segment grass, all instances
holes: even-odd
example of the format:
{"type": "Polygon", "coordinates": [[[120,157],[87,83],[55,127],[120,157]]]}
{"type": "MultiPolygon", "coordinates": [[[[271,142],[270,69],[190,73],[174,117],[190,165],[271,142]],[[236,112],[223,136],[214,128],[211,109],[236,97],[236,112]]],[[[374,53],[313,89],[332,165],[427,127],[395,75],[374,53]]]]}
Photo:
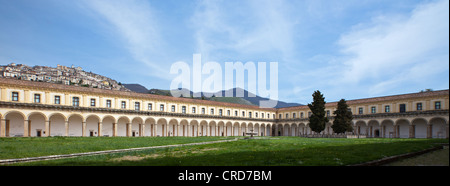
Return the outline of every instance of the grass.
{"type": "MultiPolygon", "coordinates": [[[[448,143],[448,139],[373,139],[368,138],[364,139],[348,139],[281,137],[274,137],[266,139],[244,140],[213,144],[145,150],[113,154],[100,155],[56,160],[25,163],[23,165],[85,165],[142,166],[248,166],[336,166],[356,164],[395,155],[418,151],[436,146],[439,143],[448,143]]],[[[188,141],[202,138],[172,138],[151,138],[157,140],[162,140],[158,143],[171,143],[179,140],[188,143],[192,143],[188,141]]],[[[204,140],[208,139],[215,140],[220,138],[205,137],[204,140]]],[[[129,140],[137,140],[141,138],[132,138],[129,140]]],[[[141,139],[145,141],[145,137],[141,139]]]]}
{"type": "Polygon", "coordinates": [[[223,137],[198,137],[194,138],[190,137],[169,137],[165,138],[159,137],[48,137],[44,138],[28,137],[22,137],[18,138],[0,138],[0,159],[7,159],[18,158],[33,157],[51,155],[68,154],[75,153],[88,152],[105,150],[122,149],[140,147],[158,146],[163,145],[178,144],[193,143],[207,141],[212,141],[224,139],[223,137]]]}

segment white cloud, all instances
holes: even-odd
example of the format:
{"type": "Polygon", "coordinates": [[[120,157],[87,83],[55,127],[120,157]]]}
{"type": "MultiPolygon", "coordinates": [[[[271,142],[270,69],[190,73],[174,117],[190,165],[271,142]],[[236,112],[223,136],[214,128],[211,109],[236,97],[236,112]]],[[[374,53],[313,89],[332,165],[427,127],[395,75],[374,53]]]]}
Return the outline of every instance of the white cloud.
{"type": "Polygon", "coordinates": [[[161,64],[156,63],[154,55],[159,55],[160,47],[163,43],[160,32],[158,28],[158,23],[153,10],[149,3],[147,1],[137,0],[126,0],[128,1],[114,0],[103,1],[99,0],[86,0],[85,3],[93,10],[113,26],[113,31],[117,33],[124,44],[135,60],[145,64],[149,67],[153,73],[148,74],[150,75],[165,79],[171,78],[167,76],[168,70],[161,68],[161,64]]]}
{"type": "MultiPolygon", "coordinates": [[[[293,55],[294,47],[294,39],[293,26],[295,22],[288,17],[289,7],[284,1],[262,1],[245,1],[238,4],[233,4],[228,1],[200,1],[191,20],[194,28],[197,47],[197,51],[201,53],[204,58],[209,59],[212,54],[216,56],[223,51],[225,55],[240,55],[251,56],[256,54],[269,53],[281,54],[282,57],[287,58],[293,55]]],[[[225,56],[228,57],[237,57],[235,56],[225,56]]]]}
{"type": "MultiPolygon", "coordinates": [[[[397,85],[405,81],[414,80],[423,77],[419,74],[408,74],[408,78],[400,78],[404,81],[396,80],[398,74],[404,74],[420,66],[444,65],[449,61],[441,61],[437,63],[431,59],[438,55],[448,55],[449,25],[449,13],[447,0],[420,5],[412,12],[410,16],[380,16],[376,17],[368,24],[364,24],[358,25],[355,29],[341,37],[339,43],[342,47],[342,53],[348,55],[349,58],[343,63],[346,67],[345,73],[344,82],[359,83],[371,80],[379,81],[378,85],[389,84],[393,84],[397,85]]],[[[435,67],[430,70],[438,70],[435,67]]]]}

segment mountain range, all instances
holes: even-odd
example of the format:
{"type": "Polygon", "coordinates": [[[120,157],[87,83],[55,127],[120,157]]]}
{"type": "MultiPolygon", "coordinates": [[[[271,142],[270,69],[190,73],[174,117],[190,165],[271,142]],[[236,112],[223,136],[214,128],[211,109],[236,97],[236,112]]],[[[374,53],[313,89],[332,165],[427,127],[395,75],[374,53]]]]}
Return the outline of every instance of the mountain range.
{"type": "MultiPolygon", "coordinates": [[[[270,100],[267,98],[261,97],[241,88],[231,88],[233,89],[223,90],[214,93],[206,92],[195,93],[191,91],[186,89],[182,89],[174,90],[172,92],[180,94],[184,97],[191,97],[191,95],[199,95],[201,96],[192,99],[202,99],[214,101],[226,102],[250,105],[260,106],[260,101],[270,100]],[[241,97],[236,97],[236,92],[243,92],[245,96],[241,97]],[[220,95],[224,96],[230,94],[234,97],[225,97],[213,96],[216,95],[220,95]],[[182,95],[181,92],[189,92],[188,95],[182,95]]],[[[121,84],[128,89],[135,92],[142,93],[146,93],[155,94],[159,95],[172,96],[171,92],[172,91],[159,89],[149,89],[139,84],[121,84]]],[[[297,106],[303,105],[296,103],[287,103],[279,100],[275,108],[279,108],[297,106]]]]}

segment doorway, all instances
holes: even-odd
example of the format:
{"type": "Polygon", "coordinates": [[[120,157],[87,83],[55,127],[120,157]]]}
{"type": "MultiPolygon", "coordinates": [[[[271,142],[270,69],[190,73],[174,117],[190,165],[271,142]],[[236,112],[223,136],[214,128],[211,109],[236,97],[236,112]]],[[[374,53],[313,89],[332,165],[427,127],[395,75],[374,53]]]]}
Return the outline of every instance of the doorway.
{"type": "Polygon", "coordinates": [[[377,138],[380,137],[380,132],[377,128],[374,132],[376,134],[373,136],[377,138]]]}

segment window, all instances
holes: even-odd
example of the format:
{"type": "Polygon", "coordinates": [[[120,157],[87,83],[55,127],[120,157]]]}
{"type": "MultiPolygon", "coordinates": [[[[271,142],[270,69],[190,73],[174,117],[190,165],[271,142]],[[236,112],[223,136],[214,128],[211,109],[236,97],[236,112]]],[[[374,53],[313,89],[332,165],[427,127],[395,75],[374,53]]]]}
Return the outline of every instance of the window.
{"type": "Polygon", "coordinates": [[[36,103],[40,103],[40,94],[34,94],[34,102],[36,103]]]}
{"type": "Polygon", "coordinates": [[[388,105],[385,106],[385,111],[386,113],[390,112],[390,106],[388,105]]]}
{"type": "Polygon", "coordinates": [[[288,119],[289,118],[289,114],[287,112],[286,115],[285,119],[288,119]]]}
{"type": "Polygon", "coordinates": [[[330,117],[330,110],[327,110],[326,113],[327,117],[330,117]]]}
{"type": "Polygon", "coordinates": [[[186,114],[186,106],[182,106],[182,113],[185,114],[186,114]]]}
{"type": "Polygon", "coordinates": [[[160,111],[164,111],[164,104],[161,104],[160,107],[160,111]]]}
{"type": "Polygon", "coordinates": [[[196,113],[196,107],[192,107],[192,113],[196,113]]]}
{"type": "Polygon", "coordinates": [[[422,110],[422,103],[417,103],[416,106],[418,111],[421,110],[422,110]]]}
{"type": "Polygon", "coordinates": [[[292,114],[294,119],[296,118],[296,113],[294,113],[292,114]]]}
{"type": "Polygon", "coordinates": [[[96,100],[95,99],[91,99],[91,103],[90,106],[95,106],[96,104],[96,100]]]}
{"type": "Polygon", "coordinates": [[[175,112],[175,105],[172,105],[171,107],[171,111],[174,112],[175,112]]]}
{"type": "Polygon", "coordinates": [[[19,99],[19,93],[17,92],[12,92],[12,101],[18,101],[19,99]]]}
{"type": "Polygon", "coordinates": [[[54,99],[55,104],[60,104],[60,98],[61,100],[60,96],[55,96],[55,101],[54,99]]]}
{"type": "Polygon", "coordinates": [[[358,113],[361,114],[363,114],[363,108],[361,107],[358,108],[358,113]]]}
{"type": "Polygon", "coordinates": [[[255,113],[255,118],[259,117],[258,116],[258,113],[256,111],[255,113]]]}
{"type": "Polygon", "coordinates": [[[275,114],[273,114],[273,119],[275,119],[275,114]]]}
{"type": "Polygon", "coordinates": [[[312,113],[310,112],[308,112],[308,118],[311,117],[312,113]]]}
{"type": "Polygon", "coordinates": [[[238,116],[238,111],[235,111],[235,116],[238,116]]]}
{"type": "Polygon", "coordinates": [[[214,115],[214,109],[210,109],[210,114],[213,115],[214,115]]]}
{"type": "Polygon", "coordinates": [[[440,101],[436,101],[435,104],[435,108],[436,110],[441,109],[441,102],[440,101]]]}
{"type": "Polygon", "coordinates": [[[249,118],[252,118],[252,112],[249,112],[249,118]]]}
{"type": "Polygon", "coordinates": [[[399,107],[399,111],[400,113],[404,113],[406,110],[406,105],[404,104],[400,104],[399,107]]]}
{"type": "Polygon", "coordinates": [[[121,102],[121,107],[122,109],[126,109],[126,102],[124,101],[121,102]]]}
{"type": "Polygon", "coordinates": [[[152,110],[152,103],[148,103],[148,110],[152,110]]]}
{"type": "Polygon", "coordinates": [[[245,111],[242,111],[242,117],[245,117],[245,111]]]}
{"type": "Polygon", "coordinates": [[[229,110],[227,110],[227,115],[230,116],[231,115],[231,111],[229,110]]]}
{"type": "Polygon", "coordinates": [[[376,107],[374,106],[372,107],[371,108],[371,113],[376,113],[376,107]]]}
{"type": "Polygon", "coordinates": [[[135,102],[135,110],[138,111],[140,110],[140,102],[135,102]]]}
{"type": "Polygon", "coordinates": [[[264,113],[263,114],[262,112],[261,117],[264,118],[264,113]]]}
{"type": "Polygon", "coordinates": [[[223,114],[223,110],[221,109],[219,109],[219,116],[222,116],[223,114]]]}
{"type": "Polygon", "coordinates": [[[201,110],[202,114],[205,114],[205,108],[202,108],[201,110]]]}
{"type": "Polygon", "coordinates": [[[279,114],[279,119],[283,118],[282,117],[282,114],[279,114]]]}
{"type": "Polygon", "coordinates": [[[111,100],[106,100],[106,106],[107,108],[111,108],[111,100]]]}
{"type": "Polygon", "coordinates": [[[304,113],[302,111],[300,114],[300,118],[303,118],[304,117],[304,113]]]}
{"type": "Polygon", "coordinates": [[[78,107],[79,105],[79,97],[73,97],[72,101],[73,105],[73,106],[78,107]]]}

